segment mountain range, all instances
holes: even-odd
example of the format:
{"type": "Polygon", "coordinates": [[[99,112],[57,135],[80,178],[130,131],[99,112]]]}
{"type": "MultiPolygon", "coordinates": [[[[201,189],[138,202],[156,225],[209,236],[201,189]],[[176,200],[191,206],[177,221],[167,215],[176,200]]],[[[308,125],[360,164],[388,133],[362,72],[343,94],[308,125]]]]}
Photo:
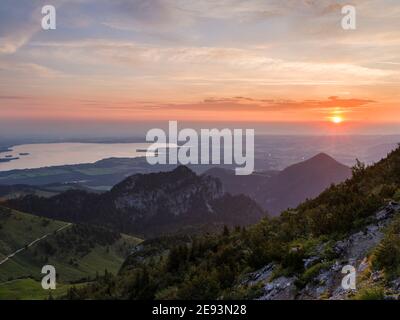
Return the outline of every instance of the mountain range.
{"type": "MultiPolygon", "coordinates": [[[[153,233],[162,232],[173,232],[179,229],[190,228],[199,229],[200,225],[209,225],[208,227],[224,224],[231,225],[244,225],[258,221],[267,211],[269,215],[277,215],[284,210],[316,196],[331,184],[343,181],[351,176],[351,170],[325,154],[321,153],[303,162],[291,166],[281,171],[261,171],[248,176],[236,176],[233,170],[221,168],[213,168],[198,176],[190,169],[179,168],[170,172],[136,174],[123,179],[110,190],[99,195],[100,191],[94,190],[79,183],[56,183],[49,185],[20,185],[0,186],[0,195],[3,199],[18,198],[12,202],[17,208],[52,218],[75,222],[87,222],[96,221],[103,225],[125,232],[153,233]],[[228,215],[227,210],[231,211],[228,215]]],[[[95,163],[98,173],[105,169],[100,169],[103,162],[95,163]]],[[[128,172],[128,163],[123,172],[128,172]]],[[[103,163],[108,166],[110,159],[103,163]]],[[[115,158],[112,162],[119,161],[115,158]]]]}
{"type": "MultiPolygon", "coordinates": [[[[71,190],[44,197],[38,194],[7,197],[3,203],[7,208],[0,207],[0,231],[3,250],[0,254],[1,259],[22,243],[27,249],[35,234],[51,234],[49,240],[17,257],[18,269],[13,265],[6,271],[12,275],[15,270],[28,270],[32,262],[50,260],[55,264],[61,264],[63,278],[74,282],[77,276],[89,276],[90,284],[81,279],[76,286],[67,281],[62,297],[69,299],[362,299],[399,299],[400,275],[398,268],[400,261],[400,203],[400,148],[373,166],[367,167],[359,162],[351,170],[322,154],[281,171],[260,172],[239,180],[228,171],[215,170],[199,175],[183,165],[171,171],[132,175],[117,184],[109,191],[102,193],[93,193],[86,190],[71,190]],[[288,202],[308,196],[323,186],[328,187],[314,198],[305,200],[292,208],[286,209],[277,217],[268,216],[255,200],[242,193],[251,191],[254,198],[259,194],[273,194],[274,190],[287,193],[288,202]],[[357,271],[357,291],[346,291],[341,287],[342,267],[351,264],[357,271]],[[129,254],[117,273],[92,274],[104,264],[115,265],[113,257],[119,251],[119,260],[128,248],[129,254]],[[127,241],[132,234],[143,235],[146,240],[138,244],[139,240],[127,241]],[[88,260],[92,263],[90,269],[84,269],[88,260]],[[68,223],[60,221],[72,222],[76,224],[68,229],[68,223]],[[19,245],[15,245],[13,240],[17,235],[19,245]],[[31,227],[34,234],[26,231],[31,227]],[[309,185],[311,191],[305,191],[309,185]]],[[[0,283],[0,294],[10,295],[14,281],[3,285],[12,287],[5,290],[0,283]]],[[[29,278],[23,278],[23,285],[28,285],[29,278]]]]}
{"type": "Polygon", "coordinates": [[[70,190],[48,198],[32,195],[8,200],[7,205],[19,210],[54,219],[78,223],[89,223],[114,229],[119,231],[149,236],[175,232],[181,229],[190,228],[205,228],[209,230],[220,225],[235,226],[255,223],[267,214],[253,200],[244,195],[231,195],[223,191],[221,182],[217,179],[206,175],[200,176],[184,166],[179,166],[174,171],[132,175],[113,187],[110,191],[98,194],[80,190],[70,190]]]}
{"type": "Polygon", "coordinates": [[[351,169],[324,153],[321,153],[313,157],[300,163],[292,165],[281,171],[271,171],[256,173],[249,176],[236,176],[233,170],[218,168],[209,169],[205,174],[218,178],[222,183],[225,189],[232,194],[244,194],[252,198],[272,215],[277,215],[288,208],[293,208],[307,199],[311,199],[317,196],[324,190],[332,184],[336,184],[342,182],[351,177],[351,169]]]}
{"type": "Polygon", "coordinates": [[[213,228],[224,225],[231,226],[242,226],[255,223],[268,214],[276,215],[287,208],[294,207],[306,199],[315,197],[331,184],[343,181],[351,176],[351,170],[324,153],[300,163],[289,167],[282,171],[274,171],[255,173],[248,176],[235,176],[233,171],[216,167],[199,176],[186,166],[179,166],[173,171],[132,175],[117,184],[109,191],[101,193],[93,193],[83,189],[71,190],[54,195],[48,193],[43,196],[45,190],[55,190],[44,186],[37,187],[41,191],[26,195],[26,190],[20,186],[22,196],[9,200],[9,205],[16,209],[55,219],[77,223],[90,223],[112,228],[120,232],[134,233],[144,236],[157,235],[192,229],[204,229],[209,231],[213,228]]]}
{"type": "Polygon", "coordinates": [[[339,184],[330,186],[316,198],[305,201],[295,208],[286,210],[278,217],[262,219],[259,223],[245,228],[225,229],[220,233],[199,235],[185,238],[161,238],[145,241],[126,259],[117,276],[104,278],[81,288],[70,290],[66,297],[70,299],[217,299],[251,299],[270,300],[315,299],[400,300],[400,294],[400,176],[400,147],[374,165],[367,167],[361,163],[352,168],[352,177],[339,184]],[[342,286],[344,277],[349,274],[347,270],[352,270],[357,288],[353,289],[342,286]]]}

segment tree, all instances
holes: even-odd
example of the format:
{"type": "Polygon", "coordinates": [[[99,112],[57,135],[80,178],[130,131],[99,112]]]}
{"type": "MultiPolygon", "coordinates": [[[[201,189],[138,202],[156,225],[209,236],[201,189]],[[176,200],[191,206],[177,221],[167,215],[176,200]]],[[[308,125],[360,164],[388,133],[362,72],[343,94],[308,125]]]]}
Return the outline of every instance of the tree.
{"type": "Polygon", "coordinates": [[[224,224],[223,233],[223,237],[228,237],[230,234],[229,228],[225,225],[224,224]]]}
{"type": "Polygon", "coordinates": [[[358,177],[362,175],[365,171],[366,167],[365,163],[362,162],[358,159],[356,159],[356,164],[352,167],[352,171],[353,177],[358,177]]]}

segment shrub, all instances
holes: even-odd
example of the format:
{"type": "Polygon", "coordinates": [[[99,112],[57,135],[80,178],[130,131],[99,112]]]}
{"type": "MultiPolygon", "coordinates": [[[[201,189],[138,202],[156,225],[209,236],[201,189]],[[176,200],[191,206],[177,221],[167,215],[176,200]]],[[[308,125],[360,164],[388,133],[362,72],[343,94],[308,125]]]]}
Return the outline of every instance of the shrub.
{"type": "Polygon", "coordinates": [[[383,300],[385,297],[384,291],[383,287],[378,286],[376,287],[366,288],[362,289],[354,296],[354,300],[383,300]]]}
{"type": "Polygon", "coordinates": [[[378,245],[372,254],[372,265],[375,270],[382,270],[385,272],[385,276],[387,280],[391,280],[400,276],[400,219],[397,219],[390,227],[381,243],[378,245]]]}

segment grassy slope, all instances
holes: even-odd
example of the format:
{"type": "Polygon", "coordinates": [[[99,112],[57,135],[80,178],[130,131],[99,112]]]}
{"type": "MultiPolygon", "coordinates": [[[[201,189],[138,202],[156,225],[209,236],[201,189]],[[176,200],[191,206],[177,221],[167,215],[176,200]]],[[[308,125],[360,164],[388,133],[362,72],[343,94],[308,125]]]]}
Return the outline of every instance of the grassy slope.
{"type": "Polygon", "coordinates": [[[111,245],[104,246],[95,244],[86,255],[79,254],[71,248],[63,249],[57,247],[56,237],[67,234],[69,227],[54,235],[54,231],[68,224],[67,223],[43,218],[11,210],[0,208],[0,260],[11,253],[26,246],[30,242],[47,234],[51,234],[45,241],[55,246],[56,253],[48,256],[45,259],[38,243],[21,252],[1,265],[0,266],[0,299],[15,297],[20,299],[29,298],[38,299],[47,298],[48,292],[41,289],[40,282],[42,265],[50,264],[56,267],[60,290],[56,290],[55,294],[66,291],[70,282],[82,282],[95,277],[96,273],[103,274],[105,269],[112,273],[117,273],[129,249],[141,241],[140,239],[126,235],[124,235],[111,245]],[[70,264],[72,259],[75,264],[70,264]]]}
{"type": "MultiPolygon", "coordinates": [[[[34,240],[46,234],[51,233],[67,224],[67,223],[55,220],[45,219],[28,214],[23,213],[12,210],[4,209],[0,207],[0,261],[9,254],[23,247],[34,240]]],[[[0,277],[1,279],[1,272],[0,277]]]]}
{"type": "Polygon", "coordinates": [[[117,241],[111,246],[102,246],[96,245],[90,252],[90,253],[82,257],[71,254],[67,256],[59,257],[50,257],[48,263],[55,266],[59,277],[64,281],[79,281],[88,277],[92,278],[96,277],[96,273],[101,274],[106,270],[112,273],[117,273],[125,259],[127,254],[125,250],[121,250],[122,245],[125,248],[134,246],[141,241],[136,238],[124,235],[123,238],[117,241]],[[77,259],[77,265],[72,265],[68,262],[72,258],[77,259]]]}
{"type": "MultiPolygon", "coordinates": [[[[43,290],[40,282],[29,278],[21,279],[0,283],[0,300],[44,300],[49,298],[49,291],[43,290]]],[[[60,297],[66,294],[69,288],[74,286],[70,284],[58,284],[55,290],[51,290],[51,296],[54,298],[60,297]]],[[[77,288],[84,284],[75,285],[77,288]]]]}

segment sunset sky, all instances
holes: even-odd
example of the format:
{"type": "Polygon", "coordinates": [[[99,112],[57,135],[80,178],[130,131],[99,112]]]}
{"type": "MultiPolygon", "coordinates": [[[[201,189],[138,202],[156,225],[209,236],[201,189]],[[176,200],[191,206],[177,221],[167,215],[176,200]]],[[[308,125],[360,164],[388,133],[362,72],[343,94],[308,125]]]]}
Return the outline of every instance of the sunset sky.
{"type": "Polygon", "coordinates": [[[389,132],[400,131],[400,0],[359,0],[345,1],[323,0],[130,0],[0,0],[0,126],[12,132],[23,124],[25,130],[56,124],[105,123],[109,125],[174,120],[188,121],[286,123],[318,123],[318,128],[349,127],[355,132],[363,126],[387,127],[389,132]],[[41,30],[41,6],[52,3],[57,9],[57,29],[48,31],[41,30]],[[341,7],[346,4],[353,4],[357,10],[357,30],[343,30],[341,26],[341,7]]]}

